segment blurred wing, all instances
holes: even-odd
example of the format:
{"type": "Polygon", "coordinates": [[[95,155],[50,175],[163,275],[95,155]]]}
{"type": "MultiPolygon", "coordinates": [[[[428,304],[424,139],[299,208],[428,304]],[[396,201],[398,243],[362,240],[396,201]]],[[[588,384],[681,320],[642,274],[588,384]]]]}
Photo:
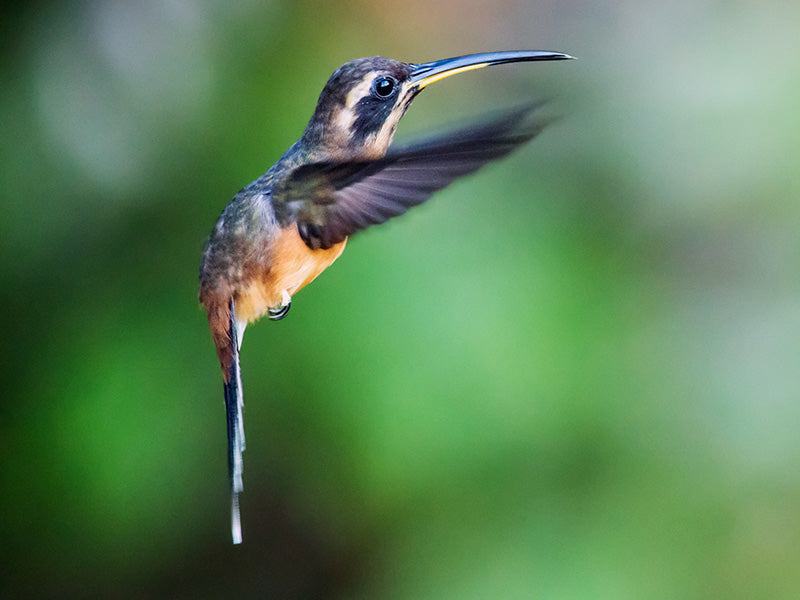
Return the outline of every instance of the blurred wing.
{"type": "Polygon", "coordinates": [[[411,207],[422,203],[436,191],[445,187],[459,177],[475,171],[489,161],[503,157],[538,134],[547,124],[549,120],[532,118],[532,106],[505,112],[491,120],[390,151],[384,158],[373,161],[345,163],[317,163],[301,166],[289,177],[283,198],[297,221],[300,234],[311,249],[327,248],[359,230],[402,214],[411,207]]]}

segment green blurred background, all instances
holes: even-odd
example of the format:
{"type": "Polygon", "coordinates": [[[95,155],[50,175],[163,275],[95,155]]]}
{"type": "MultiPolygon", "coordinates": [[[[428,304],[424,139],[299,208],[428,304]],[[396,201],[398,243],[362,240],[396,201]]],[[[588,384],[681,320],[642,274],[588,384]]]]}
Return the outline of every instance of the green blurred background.
{"type": "Polygon", "coordinates": [[[0,271],[3,327],[0,597],[520,599],[799,598],[800,590],[800,4],[774,1],[442,2],[118,2],[16,3],[1,18],[0,271]],[[399,220],[356,236],[336,265],[297,297],[289,319],[248,329],[243,350],[246,437],[243,546],[230,545],[224,418],[219,367],[196,295],[198,263],[205,237],[232,193],[262,173],[299,136],[331,71],[348,59],[377,54],[418,62],[478,51],[520,48],[559,50],[578,56],[580,61],[499,67],[456,77],[426,89],[402,123],[398,139],[500,107],[542,97],[563,118],[516,155],[456,184],[399,220]]]}

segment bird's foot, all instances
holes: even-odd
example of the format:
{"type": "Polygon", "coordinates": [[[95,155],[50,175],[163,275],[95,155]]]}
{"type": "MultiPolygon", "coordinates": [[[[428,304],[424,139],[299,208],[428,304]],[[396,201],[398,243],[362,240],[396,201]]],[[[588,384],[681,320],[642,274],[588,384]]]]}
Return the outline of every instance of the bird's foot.
{"type": "Polygon", "coordinates": [[[268,317],[270,320],[277,321],[283,319],[289,312],[291,305],[291,297],[285,289],[282,293],[282,302],[279,306],[268,308],[268,317]]]}

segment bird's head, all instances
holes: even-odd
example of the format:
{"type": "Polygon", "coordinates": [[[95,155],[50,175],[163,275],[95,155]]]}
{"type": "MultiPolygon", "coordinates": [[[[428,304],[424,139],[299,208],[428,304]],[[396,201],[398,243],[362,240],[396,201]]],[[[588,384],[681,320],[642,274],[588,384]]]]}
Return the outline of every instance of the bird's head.
{"type": "Polygon", "coordinates": [[[333,73],[321,93],[314,113],[301,139],[306,146],[324,153],[328,159],[347,160],[372,159],[384,156],[391,142],[399,122],[418,93],[429,84],[455,74],[492,65],[522,61],[555,60],[573,58],[563,53],[543,51],[509,51],[468,55],[420,64],[406,63],[383,57],[360,58],[346,63],[333,73]]]}

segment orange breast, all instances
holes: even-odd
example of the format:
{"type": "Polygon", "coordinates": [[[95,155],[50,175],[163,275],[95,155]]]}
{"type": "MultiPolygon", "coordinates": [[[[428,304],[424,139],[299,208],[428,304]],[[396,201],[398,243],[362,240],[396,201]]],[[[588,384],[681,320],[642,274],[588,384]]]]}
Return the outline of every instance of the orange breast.
{"type": "Polygon", "coordinates": [[[255,265],[253,277],[248,277],[249,281],[246,287],[238,291],[236,299],[237,318],[251,322],[264,315],[269,308],[281,305],[284,290],[291,296],[313,280],[337,259],[344,249],[346,240],[325,250],[311,250],[303,241],[298,232],[296,226],[292,225],[281,230],[269,245],[266,258],[262,264],[255,265]]]}

